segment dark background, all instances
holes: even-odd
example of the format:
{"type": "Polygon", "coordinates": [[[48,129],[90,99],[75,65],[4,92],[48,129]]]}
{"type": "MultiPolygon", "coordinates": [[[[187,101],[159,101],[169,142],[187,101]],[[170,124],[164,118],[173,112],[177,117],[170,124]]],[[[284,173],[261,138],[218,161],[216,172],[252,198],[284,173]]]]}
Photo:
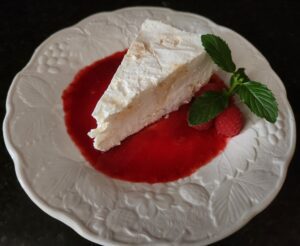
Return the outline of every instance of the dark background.
{"type": "MultiPolygon", "coordinates": [[[[5,113],[5,104],[7,91],[15,74],[28,62],[35,48],[52,33],[69,26],[94,13],[130,6],[144,5],[163,6],[179,10],[193,12],[207,17],[218,23],[233,29],[245,37],[265,55],[286,86],[288,97],[293,108],[297,122],[299,122],[300,110],[298,101],[300,89],[300,64],[299,60],[300,30],[300,1],[253,1],[249,0],[233,1],[215,1],[211,0],[201,1],[108,1],[104,0],[72,1],[41,1],[35,0],[11,1],[1,0],[0,5],[0,80],[1,121],[5,113]]],[[[0,188],[0,246],[19,246],[53,245],[80,246],[95,245],[79,236],[70,228],[41,211],[27,196],[17,181],[12,161],[8,154],[1,137],[0,188]]],[[[281,245],[300,245],[300,181],[299,155],[297,148],[290,166],[286,181],[281,191],[272,204],[238,232],[214,245],[218,246],[233,245],[281,245]]]]}

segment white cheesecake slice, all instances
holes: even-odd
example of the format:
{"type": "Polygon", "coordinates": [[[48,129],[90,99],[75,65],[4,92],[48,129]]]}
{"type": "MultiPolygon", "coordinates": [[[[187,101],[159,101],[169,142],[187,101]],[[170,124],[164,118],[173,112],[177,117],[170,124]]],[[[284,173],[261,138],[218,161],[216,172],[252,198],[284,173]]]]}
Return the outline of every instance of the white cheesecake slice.
{"type": "Polygon", "coordinates": [[[190,101],[195,92],[204,84],[209,80],[214,68],[214,64],[202,47],[200,37],[201,33],[196,34],[183,31],[158,21],[150,20],[146,20],[142,25],[139,34],[130,46],[121,64],[117,70],[108,88],[98,102],[92,114],[97,122],[97,128],[90,131],[89,136],[94,139],[94,147],[99,150],[106,151],[117,145],[127,137],[139,131],[148,125],[156,121],[166,114],[178,109],[179,106],[190,101]]]}

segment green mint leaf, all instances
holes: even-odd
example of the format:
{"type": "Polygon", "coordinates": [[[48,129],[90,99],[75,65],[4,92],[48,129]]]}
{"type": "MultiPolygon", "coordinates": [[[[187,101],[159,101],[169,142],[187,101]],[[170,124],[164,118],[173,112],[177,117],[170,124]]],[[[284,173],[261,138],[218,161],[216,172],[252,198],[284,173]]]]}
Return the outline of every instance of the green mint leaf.
{"type": "Polygon", "coordinates": [[[254,81],[249,81],[238,85],[236,89],[237,94],[238,94],[243,102],[248,106],[250,110],[258,116],[264,118],[271,123],[275,123],[278,115],[278,106],[275,98],[271,91],[264,85],[258,82],[254,81]]]}
{"type": "Polygon", "coordinates": [[[248,76],[245,73],[245,69],[243,68],[239,68],[238,70],[233,73],[230,79],[230,85],[233,86],[237,84],[246,82],[250,80],[248,76]]]}
{"type": "Polygon", "coordinates": [[[227,72],[233,73],[235,71],[236,67],[234,63],[233,62],[231,55],[231,51],[225,41],[219,37],[212,34],[206,34],[201,36],[201,38],[202,44],[206,51],[215,63],[221,68],[227,72]]]}
{"type": "Polygon", "coordinates": [[[207,92],[195,99],[195,100],[192,104],[189,111],[188,121],[190,125],[196,125],[207,122],[210,120],[214,118],[227,107],[228,103],[228,97],[226,93],[224,92],[214,92],[210,91],[212,92],[207,92]]]}

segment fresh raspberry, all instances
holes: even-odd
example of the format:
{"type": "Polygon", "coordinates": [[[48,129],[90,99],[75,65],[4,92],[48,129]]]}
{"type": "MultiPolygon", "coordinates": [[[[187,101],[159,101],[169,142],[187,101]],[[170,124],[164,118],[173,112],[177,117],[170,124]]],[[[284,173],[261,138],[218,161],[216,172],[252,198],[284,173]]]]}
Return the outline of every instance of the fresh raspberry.
{"type": "Polygon", "coordinates": [[[209,129],[213,124],[213,120],[211,120],[209,121],[198,125],[190,126],[193,128],[199,131],[201,131],[209,129]]]}
{"type": "Polygon", "coordinates": [[[232,105],[223,111],[220,115],[219,114],[215,120],[215,126],[218,133],[228,137],[232,137],[240,133],[240,132],[244,125],[244,118],[239,108],[234,105],[232,105]]]}

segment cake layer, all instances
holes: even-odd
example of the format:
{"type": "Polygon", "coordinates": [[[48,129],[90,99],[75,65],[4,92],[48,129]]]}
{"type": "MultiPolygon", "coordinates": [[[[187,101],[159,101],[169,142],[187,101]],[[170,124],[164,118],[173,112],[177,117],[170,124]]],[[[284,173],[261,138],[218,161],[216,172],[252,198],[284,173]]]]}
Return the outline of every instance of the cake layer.
{"type": "Polygon", "coordinates": [[[200,39],[200,34],[189,33],[178,29],[158,21],[146,20],[142,25],[139,33],[137,37],[130,46],[121,64],[115,74],[108,88],[98,102],[92,114],[97,122],[97,128],[90,131],[88,135],[94,139],[94,147],[99,150],[105,151],[119,144],[125,138],[139,131],[146,126],[158,120],[164,115],[177,109],[181,105],[188,102],[199,88],[208,81],[213,71],[214,65],[209,57],[202,47],[200,39]]]}

